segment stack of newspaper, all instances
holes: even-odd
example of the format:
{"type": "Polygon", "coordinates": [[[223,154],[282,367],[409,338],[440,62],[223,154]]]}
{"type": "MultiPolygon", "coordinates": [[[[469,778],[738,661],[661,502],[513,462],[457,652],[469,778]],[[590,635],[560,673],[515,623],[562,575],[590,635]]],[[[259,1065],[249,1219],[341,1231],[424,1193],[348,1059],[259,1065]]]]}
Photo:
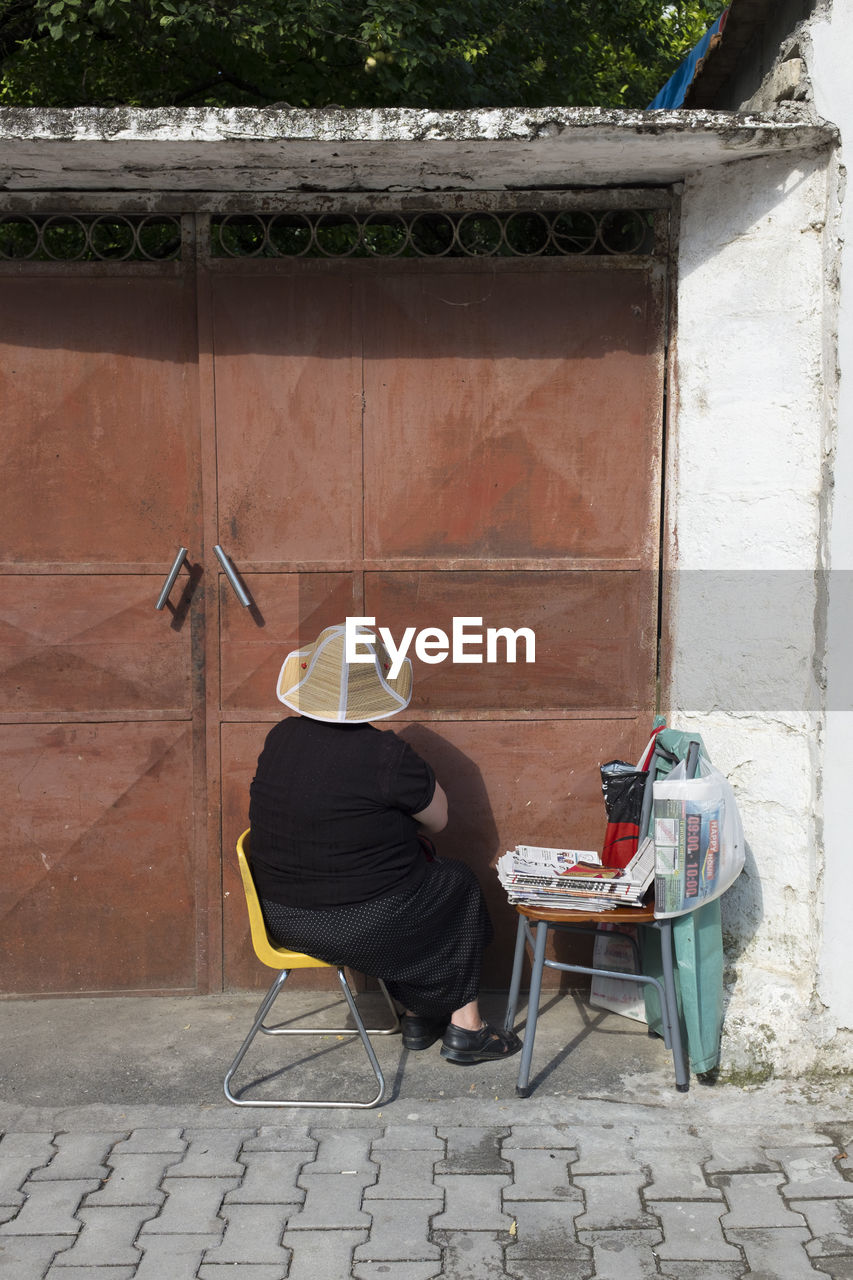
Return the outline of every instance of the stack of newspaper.
{"type": "Polygon", "coordinates": [[[497,865],[498,875],[511,903],[550,909],[605,912],[620,907],[640,905],[654,878],[655,870],[655,847],[650,836],[643,841],[634,857],[624,869],[605,868],[596,852],[520,845],[500,858],[497,865]]]}

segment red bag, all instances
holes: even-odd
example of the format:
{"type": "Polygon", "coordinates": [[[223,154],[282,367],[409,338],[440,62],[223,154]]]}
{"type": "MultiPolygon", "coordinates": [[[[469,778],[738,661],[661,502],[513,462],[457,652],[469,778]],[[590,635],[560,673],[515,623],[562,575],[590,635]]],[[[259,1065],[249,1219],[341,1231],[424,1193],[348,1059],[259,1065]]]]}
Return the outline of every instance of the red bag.
{"type": "Polygon", "coordinates": [[[605,868],[625,868],[637,851],[639,834],[639,824],[630,822],[608,822],[606,829],[604,844],[602,854],[602,863],[605,868]]]}
{"type": "Polygon", "coordinates": [[[624,869],[637,851],[639,839],[639,826],[648,771],[622,761],[612,761],[601,766],[602,787],[608,819],[601,861],[605,867],[624,869]]]}

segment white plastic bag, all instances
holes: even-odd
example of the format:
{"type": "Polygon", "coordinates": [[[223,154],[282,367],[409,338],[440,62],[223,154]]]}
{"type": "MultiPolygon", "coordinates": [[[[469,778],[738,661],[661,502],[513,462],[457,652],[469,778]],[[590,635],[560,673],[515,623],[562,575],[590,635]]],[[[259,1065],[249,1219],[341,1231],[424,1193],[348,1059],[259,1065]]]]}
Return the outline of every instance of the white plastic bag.
{"type": "MultiPolygon", "coordinates": [[[[591,1005],[617,1013],[639,1022],[646,1023],[644,985],[616,977],[610,978],[597,976],[592,976],[589,1001],[591,1005]]],[[[604,923],[598,926],[595,938],[593,956],[593,967],[625,973],[637,973],[635,952],[630,940],[624,931],[611,924],[604,923]]],[[[636,928],[631,927],[631,933],[636,937],[636,928]]]]}
{"type": "Polygon", "coordinates": [[[667,777],[653,783],[655,859],[655,916],[661,918],[685,914],[718,897],[734,882],[744,865],[744,834],[733,790],[724,775],[700,756],[697,777],[687,779],[685,761],[680,762],[667,777]]]}

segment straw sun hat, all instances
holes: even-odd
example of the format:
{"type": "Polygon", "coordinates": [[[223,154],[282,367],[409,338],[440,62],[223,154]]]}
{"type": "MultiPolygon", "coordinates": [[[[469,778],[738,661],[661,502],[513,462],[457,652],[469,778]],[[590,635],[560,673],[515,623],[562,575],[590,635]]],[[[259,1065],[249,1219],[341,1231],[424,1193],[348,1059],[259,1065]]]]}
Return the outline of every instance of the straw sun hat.
{"type": "Polygon", "coordinates": [[[391,660],[383,643],[377,638],[368,642],[363,637],[372,633],[362,628],[355,629],[359,639],[358,652],[363,655],[372,654],[371,662],[349,664],[345,658],[345,628],[342,624],[325,628],[313,643],[287,655],[279,675],[276,690],[279,701],[308,718],[338,723],[362,723],[386,718],[406,708],[410,701],[412,689],[412,667],[409,658],[405,659],[395,680],[389,679],[391,660]]]}

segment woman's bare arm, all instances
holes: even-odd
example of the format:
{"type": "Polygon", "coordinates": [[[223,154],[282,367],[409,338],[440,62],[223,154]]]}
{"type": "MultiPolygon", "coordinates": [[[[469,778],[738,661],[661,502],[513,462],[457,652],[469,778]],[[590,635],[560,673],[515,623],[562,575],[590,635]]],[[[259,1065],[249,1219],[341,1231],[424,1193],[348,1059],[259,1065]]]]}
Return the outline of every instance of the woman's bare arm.
{"type": "Polygon", "coordinates": [[[443,830],[447,824],[448,818],[448,804],[446,795],[440,784],[436,783],[434,795],[428,806],[423,810],[412,815],[417,822],[433,835],[443,830]]]}

